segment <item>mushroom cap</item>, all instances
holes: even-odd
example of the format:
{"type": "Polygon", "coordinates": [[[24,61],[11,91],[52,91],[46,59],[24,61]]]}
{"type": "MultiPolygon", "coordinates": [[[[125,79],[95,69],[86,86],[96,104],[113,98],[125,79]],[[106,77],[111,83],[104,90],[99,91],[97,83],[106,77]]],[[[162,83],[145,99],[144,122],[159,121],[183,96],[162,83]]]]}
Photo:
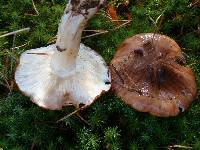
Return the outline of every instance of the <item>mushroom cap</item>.
{"type": "Polygon", "coordinates": [[[21,55],[20,62],[17,68],[15,75],[15,79],[18,86],[22,92],[26,95],[31,97],[32,101],[38,105],[47,109],[56,110],[62,109],[62,105],[63,106],[70,104],[76,105],[81,104],[89,105],[104,91],[108,91],[111,85],[110,82],[111,78],[106,64],[102,57],[94,51],[87,47],[82,44],[81,43],[80,47],[76,62],[76,69],[75,73],[63,78],[57,76],[52,70],[50,66],[51,58],[55,51],[57,51],[55,44],[49,46],[36,49],[32,49],[25,52],[21,55]]]}
{"type": "Polygon", "coordinates": [[[141,34],[138,34],[125,40],[118,49],[112,61],[111,60],[110,68],[112,80],[112,86],[111,88],[125,103],[130,105],[137,110],[143,112],[148,112],[153,115],[162,117],[175,116],[181,111],[186,110],[195,97],[196,93],[196,88],[195,77],[193,71],[188,67],[183,66],[185,60],[180,48],[175,41],[164,35],[149,33],[145,33],[141,34]]]}

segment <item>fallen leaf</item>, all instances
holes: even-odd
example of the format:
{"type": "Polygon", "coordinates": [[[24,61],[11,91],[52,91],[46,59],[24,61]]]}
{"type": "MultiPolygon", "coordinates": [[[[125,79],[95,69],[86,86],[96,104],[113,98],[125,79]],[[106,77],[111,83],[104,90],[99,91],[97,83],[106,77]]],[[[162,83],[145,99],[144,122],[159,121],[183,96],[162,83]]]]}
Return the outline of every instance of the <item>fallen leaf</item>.
{"type": "Polygon", "coordinates": [[[116,9],[114,8],[110,5],[108,5],[107,10],[107,12],[111,18],[111,22],[112,20],[116,26],[117,24],[118,26],[119,22],[115,20],[119,20],[117,14],[116,9]]]}

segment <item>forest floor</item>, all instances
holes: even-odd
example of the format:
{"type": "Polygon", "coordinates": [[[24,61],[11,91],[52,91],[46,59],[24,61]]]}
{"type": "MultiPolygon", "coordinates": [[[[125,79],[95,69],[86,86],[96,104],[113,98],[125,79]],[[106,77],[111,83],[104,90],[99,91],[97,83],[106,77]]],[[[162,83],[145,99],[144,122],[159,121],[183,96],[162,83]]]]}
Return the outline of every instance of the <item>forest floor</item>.
{"type": "MultiPolygon", "coordinates": [[[[180,46],[187,61],[187,65],[191,67],[195,73],[197,85],[197,96],[190,106],[188,110],[175,117],[163,118],[156,117],[146,113],[142,113],[137,111],[123,103],[120,99],[110,92],[105,94],[89,107],[79,113],[80,116],[74,115],[58,123],[56,121],[68,114],[74,111],[74,107],[66,107],[59,111],[51,111],[41,108],[34,104],[17,89],[15,83],[13,74],[14,74],[20,54],[26,50],[46,46],[55,41],[59,21],[66,4],[66,0],[22,0],[18,1],[11,0],[7,1],[0,1],[0,146],[3,150],[40,149],[56,150],[61,149],[78,149],[82,150],[105,149],[116,150],[120,149],[124,150],[149,149],[200,149],[200,45],[200,2],[197,0],[140,0],[129,0],[129,5],[122,7],[123,0],[117,2],[112,6],[117,12],[118,18],[122,20],[132,20],[128,23],[123,21],[124,24],[118,28],[116,23],[112,22],[103,9],[91,19],[86,28],[88,30],[106,30],[110,32],[81,39],[83,43],[97,51],[106,61],[108,65],[121,42],[126,38],[139,33],[150,32],[154,32],[166,35],[174,39],[180,46]],[[24,28],[30,28],[30,30],[1,38],[1,35],[24,28]],[[155,21],[159,18],[157,23],[155,21]]],[[[82,36],[87,36],[96,32],[84,32],[82,36]]],[[[111,18],[117,17],[110,13],[111,18]]]]}

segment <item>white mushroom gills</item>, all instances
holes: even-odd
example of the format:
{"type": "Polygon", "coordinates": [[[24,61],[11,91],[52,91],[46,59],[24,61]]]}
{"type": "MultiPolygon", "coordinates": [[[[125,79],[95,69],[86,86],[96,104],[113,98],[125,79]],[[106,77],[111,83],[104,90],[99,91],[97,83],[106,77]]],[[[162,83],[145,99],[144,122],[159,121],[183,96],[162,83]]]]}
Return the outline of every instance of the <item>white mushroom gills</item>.
{"type": "Polygon", "coordinates": [[[83,44],[80,44],[82,31],[89,18],[91,18],[98,9],[99,6],[104,0],[71,0],[67,6],[63,15],[59,26],[56,44],[48,45],[50,46],[25,51],[20,57],[20,61],[15,74],[15,79],[18,86],[27,96],[30,96],[33,102],[42,107],[53,110],[59,109],[68,104],[72,104],[77,105],[81,103],[86,105],[90,105],[103,91],[108,91],[110,88],[111,77],[107,66],[102,57],[88,47],[83,44]],[[84,9],[91,4],[91,8],[84,9]]]}

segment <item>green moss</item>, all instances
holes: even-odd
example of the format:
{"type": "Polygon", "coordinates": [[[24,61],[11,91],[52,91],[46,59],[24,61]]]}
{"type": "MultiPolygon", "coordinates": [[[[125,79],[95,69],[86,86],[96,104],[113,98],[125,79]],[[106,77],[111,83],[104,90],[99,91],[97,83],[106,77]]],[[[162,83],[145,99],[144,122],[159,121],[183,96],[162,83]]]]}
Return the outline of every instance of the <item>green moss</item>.
{"type": "Polygon", "coordinates": [[[105,148],[111,150],[116,150],[121,149],[120,146],[121,148],[120,144],[121,146],[120,139],[120,134],[118,132],[116,127],[114,128],[108,128],[105,130],[104,137],[104,141],[106,145],[105,148]]]}
{"type": "MultiPolygon", "coordinates": [[[[29,149],[33,146],[36,149],[47,149],[51,150],[58,149],[134,149],[157,149],[171,145],[180,145],[191,146],[195,149],[199,149],[200,129],[199,130],[200,118],[200,104],[199,100],[200,92],[200,65],[199,60],[200,40],[200,36],[197,31],[200,23],[199,15],[200,9],[193,7],[187,7],[191,2],[188,0],[154,0],[130,1],[130,6],[126,9],[132,16],[132,22],[127,26],[105,34],[88,38],[82,39],[83,43],[92,48],[102,55],[105,60],[109,64],[119,45],[126,38],[142,32],[158,32],[169,36],[175,39],[182,49],[187,59],[187,63],[194,71],[196,78],[198,91],[196,100],[190,105],[189,110],[176,117],[166,118],[153,117],[148,114],[138,112],[126,105],[118,98],[110,93],[106,93],[87,109],[79,113],[87,122],[82,121],[78,116],[74,115],[58,123],[56,121],[73,111],[74,107],[67,107],[60,111],[48,111],[40,108],[31,102],[29,98],[24,96],[16,90],[10,93],[6,86],[5,76],[9,84],[13,79],[13,73],[16,65],[17,59],[21,53],[28,49],[35,48],[48,45],[56,35],[59,21],[66,4],[66,0],[47,0],[35,1],[37,9],[40,15],[36,15],[31,0],[23,0],[17,1],[12,0],[8,1],[0,1],[0,34],[16,30],[30,26],[30,31],[25,33],[18,34],[13,45],[17,46],[25,45],[12,51],[13,41],[13,36],[0,38],[0,138],[0,146],[4,149],[29,149]],[[164,17],[157,28],[151,19],[156,20],[162,12],[164,17]]],[[[87,29],[95,29],[108,30],[112,29],[116,26],[102,15],[96,15],[88,22],[87,29]]],[[[123,13],[120,11],[120,18],[123,18],[123,13]]],[[[83,31],[83,36],[90,34],[83,31]]]]}
{"type": "Polygon", "coordinates": [[[77,147],[78,149],[87,150],[94,150],[99,149],[100,141],[98,138],[98,136],[93,133],[92,132],[91,130],[83,128],[84,129],[81,129],[77,136],[78,136],[78,140],[79,146],[77,147]]]}

